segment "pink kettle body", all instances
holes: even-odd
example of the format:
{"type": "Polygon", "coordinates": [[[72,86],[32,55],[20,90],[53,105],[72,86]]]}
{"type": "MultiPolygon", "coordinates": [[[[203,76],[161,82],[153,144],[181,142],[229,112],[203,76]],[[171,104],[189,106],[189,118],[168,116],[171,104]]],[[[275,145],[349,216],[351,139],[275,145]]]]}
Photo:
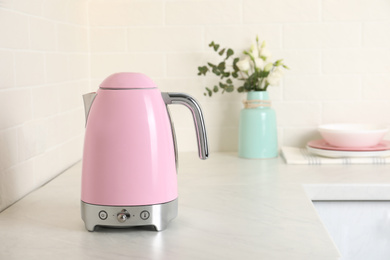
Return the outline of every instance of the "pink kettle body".
{"type": "Polygon", "coordinates": [[[124,227],[146,225],[155,226],[157,230],[165,229],[169,221],[177,215],[177,177],[176,166],[177,156],[175,136],[167,105],[176,103],[187,105],[193,113],[196,128],[201,159],[208,157],[207,142],[202,113],[197,103],[188,95],[177,93],[161,93],[153,81],[143,74],[135,73],[118,73],[110,76],[101,84],[98,92],[86,94],[86,126],[83,157],[81,198],[82,204],[82,217],[88,230],[93,231],[96,225],[107,226],[124,227]]]}

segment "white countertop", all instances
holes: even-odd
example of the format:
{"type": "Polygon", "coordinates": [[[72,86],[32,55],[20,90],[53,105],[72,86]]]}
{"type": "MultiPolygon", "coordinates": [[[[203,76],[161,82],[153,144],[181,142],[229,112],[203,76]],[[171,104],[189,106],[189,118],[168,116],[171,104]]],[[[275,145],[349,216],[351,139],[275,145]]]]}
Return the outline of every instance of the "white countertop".
{"type": "Polygon", "coordinates": [[[317,259],[339,259],[339,254],[316,212],[310,200],[390,200],[390,165],[286,165],[282,158],[263,160],[250,160],[238,158],[236,154],[212,153],[207,161],[198,160],[195,153],[180,153],[179,158],[179,216],[171,222],[166,230],[158,232],[140,228],[122,229],[112,229],[102,228],[94,232],[87,232],[80,216],[80,198],[81,162],[75,165],[46,185],[33,192],[0,214],[0,259],[151,259],[317,259]]]}

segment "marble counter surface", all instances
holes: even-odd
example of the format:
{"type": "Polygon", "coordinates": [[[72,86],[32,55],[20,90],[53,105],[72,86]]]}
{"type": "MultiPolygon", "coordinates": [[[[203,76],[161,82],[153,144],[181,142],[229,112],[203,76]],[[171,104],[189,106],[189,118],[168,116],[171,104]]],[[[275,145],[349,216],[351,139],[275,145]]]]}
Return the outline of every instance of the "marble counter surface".
{"type": "Polygon", "coordinates": [[[286,165],[281,158],[262,160],[249,160],[238,158],[236,154],[213,153],[207,161],[200,161],[194,153],[180,153],[179,158],[179,213],[177,218],[173,220],[165,231],[157,232],[143,228],[117,229],[100,228],[94,232],[87,232],[80,216],[80,198],[81,162],[75,165],[44,186],[33,192],[4,211],[0,215],[0,259],[151,259],[317,259],[339,259],[339,253],[319,218],[312,204],[311,200],[390,200],[390,165],[286,165]]]}

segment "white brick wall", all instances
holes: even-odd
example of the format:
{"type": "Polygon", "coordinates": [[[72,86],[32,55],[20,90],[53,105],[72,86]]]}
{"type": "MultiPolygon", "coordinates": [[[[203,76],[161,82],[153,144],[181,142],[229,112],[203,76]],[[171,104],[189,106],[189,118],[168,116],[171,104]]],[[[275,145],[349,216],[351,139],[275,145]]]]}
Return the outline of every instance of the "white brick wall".
{"type": "MultiPolygon", "coordinates": [[[[267,41],[275,59],[282,58],[292,68],[286,74],[281,86],[270,88],[270,95],[277,113],[280,145],[291,145],[304,146],[308,140],[319,137],[315,129],[320,123],[341,122],[366,122],[390,124],[390,116],[385,116],[388,109],[386,101],[390,99],[390,66],[388,62],[390,55],[390,0],[276,0],[208,1],[200,0],[134,1],[99,1],[89,2],[91,38],[91,73],[95,88],[102,79],[112,73],[123,70],[135,70],[144,72],[153,78],[163,91],[182,91],[193,95],[202,103],[208,128],[211,151],[237,151],[237,126],[241,101],[246,96],[235,93],[231,95],[217,95],[212,98],[203,97],[204,86],[216,84],[214,78],[196,76],[198,66],[216,58],[207,46],[212,40],[241,52],[251,44],[256,36],[267,41]],[[129,17],[121,17],[124,12],[129,17]]],[[[172,113],[177,130],[179,150],[196,150],[190,115],[184,112],[186,108],[174,107],[172,113]]]]}
{"type": "MultiPolygon", "coordinates": [[[[236,93],[203,97],[204,87],[215,85],[215,77],[197,77],[197,67],[217,58],[207,45],[212,41],[233,48],[239,53],[253,42],[256,36],[267,41],[275,59],[283,58],[290,68],[280,87],[271,87],[269,91],[278,119],[278,132],[280,145],[304,146],[306,142],[319,137],[315,127],[319,124],[334,122],[365,122],[390,124],[390,64],[390,0],[382,0],[185,0],[52,0],[48,1],[0,0],[0,112],[0,159],[0,210],[44,182],[81,157],[84,121],[81,94],[87,92],[89,83],[94,91],[103,79],[113,73],[123,71],[143,72],[156,81],[162,91],[186,92],[199,100],[204,110],[211,151],[237,151],[239,114],[245,95],[236,93]]],[[[197,150],[191,114],[182,106],[171,106],[171,112],[175,123],[180,151],[197,150]]]]}
{"type": "Polygon", "coordinates": [[[265,0],[243,0],[243,17],[244,23],[277,23],[300,22],[318,22],[320,19],[320,7],[321,2],[318,0],[294,0],[290,1],[282,0],[275,0],[271,1],[265,0]]]}
{"type": "Polygon", "coordinates": [[[84,115],[81,94],[89,89],[87,19],[87,1],[71,0],[32,1],[20,0],[5,0],[0,2],[0,211],[19,199],[32,190],[46,182],[81,158],[84,123],[84,115]]]}

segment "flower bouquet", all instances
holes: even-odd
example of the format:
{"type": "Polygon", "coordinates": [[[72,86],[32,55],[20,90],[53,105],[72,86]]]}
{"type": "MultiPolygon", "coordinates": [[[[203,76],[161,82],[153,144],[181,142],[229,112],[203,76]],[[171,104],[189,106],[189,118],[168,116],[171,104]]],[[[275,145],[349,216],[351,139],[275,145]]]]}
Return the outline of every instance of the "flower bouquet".
{"type": "Polygon", "coordinates": [[[282,59],[278,60],[274,62],[270,61],[271,53],[266,46],[266,42],[259,43],[258,37],[256,37],[256,43],[251,45],[250,49],[243,52],[244,56],[240,59],[239,57],[234,57],[234,51],[229,48],[220,49],[220,45],[212,42],[209,45],[212,49],[220,55],[223,59],[220,63],[216,64],[208,62],[207,65],[201,66],[198,67],[198,76],[204,75],[205,76],[210,72],[216,75],[220,80],[218,85],[216,85],[212,88],[206,87],[206,91],[204,94],[209,96],[222,90],[222,93],[227,92],[233,92],[235,89],[235,84],[239,84],[236,80],[243,81],[242,85],[236,88],[238,92],[261,91],[266,91],[269,85],[275,86],[278,85],[284,73],[283,69],[290,69],[284,64],[282,59]]]}

